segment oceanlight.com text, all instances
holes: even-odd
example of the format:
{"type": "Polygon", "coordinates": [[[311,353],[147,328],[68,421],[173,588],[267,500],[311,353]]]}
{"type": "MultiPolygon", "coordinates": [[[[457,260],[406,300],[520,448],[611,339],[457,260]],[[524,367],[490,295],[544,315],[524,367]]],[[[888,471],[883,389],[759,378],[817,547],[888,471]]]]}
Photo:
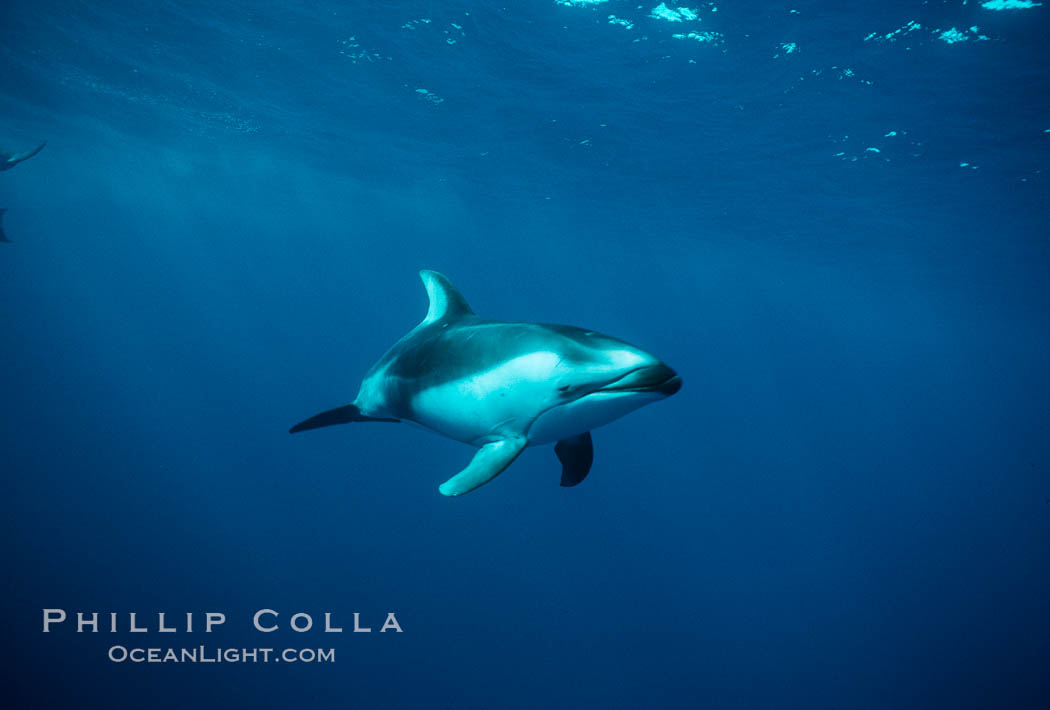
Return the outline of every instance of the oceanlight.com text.
{"type": "Polygon", "coordinates": [[[120,645],[116,645],[109,648],[108,657],[110,661],[116,663],[335,663],[335,648],[306,648],[294,649],[290,648],[277,650],[272,648],[228,648],[199,646],[176,648],[172,647],[130,648],[120,645]]]}

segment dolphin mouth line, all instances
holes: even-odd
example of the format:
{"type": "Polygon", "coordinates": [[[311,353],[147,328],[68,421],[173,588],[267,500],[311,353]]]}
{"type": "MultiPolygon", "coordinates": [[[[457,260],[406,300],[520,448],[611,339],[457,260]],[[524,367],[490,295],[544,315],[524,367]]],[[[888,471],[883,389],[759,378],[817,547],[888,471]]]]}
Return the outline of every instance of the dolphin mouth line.
{"type": "Polygon", "coordinates": [[[681,377],[678,375],[673,375],[657,383],[641,385],[606,386],[596,392],[663,392],[667,390],[677,391],[681,386],[681,377]]]}
{"type": "Polygon", "coordinates": [[[620,393],[628,393],[632,392],[645,393],[653,392],[671,395],[677,392],[682,386],[681,377],[671,369],[665,366],[638,368],[627,373],[621,377],[595,391],[595,393],[611,392],[620,393]],[[632,376],[648,370],[661,378],[640,382],[635,381],[632,376]]]}

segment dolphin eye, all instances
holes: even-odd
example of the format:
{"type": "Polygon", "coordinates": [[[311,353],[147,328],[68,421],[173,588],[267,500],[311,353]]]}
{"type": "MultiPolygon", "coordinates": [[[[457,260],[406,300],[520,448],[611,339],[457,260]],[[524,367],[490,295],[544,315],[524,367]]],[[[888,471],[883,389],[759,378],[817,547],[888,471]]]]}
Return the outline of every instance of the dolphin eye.
{"type": "Polygon", "coordinates": [[[558,391],[563,392],[567,392],[571,389],[571,385],[564,385],[559,387],[558,386],[558,391]]]}

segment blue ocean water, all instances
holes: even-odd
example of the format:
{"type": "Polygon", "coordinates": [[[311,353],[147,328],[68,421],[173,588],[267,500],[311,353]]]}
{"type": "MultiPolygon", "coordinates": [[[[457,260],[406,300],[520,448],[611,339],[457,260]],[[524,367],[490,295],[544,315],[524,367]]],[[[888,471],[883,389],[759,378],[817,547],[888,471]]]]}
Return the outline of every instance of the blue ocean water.
{"type": "Polygon", "coordinates": [[[0,9],[0,144],[14,151],[49,141],[41,154],[0,175],[7,244],[0,244],[2,447],[5,707],[674,708],[1043,707],[1050,692],[1050,300],[1047,222],[1050,200],[1050,6],[1015,2],[667,2],[398,3],[7,0],[0,9]],[[355,425],[290,437],[286,428],[317,411],[350,402],[367,367],[427,312],[418,268],[445,272],[482,316],[584,325],[634,342],[672,364],[685,379],[683,391],[594,432],[595,467],[583,485],[563,490],[551,448],[530,449],[494,483],[458,500],[440,497],[436,486],[465,465],[473,449],[402,425],[355,425]],[[111,663],[106,653],[115,646],[336,648],[336,663],[111,663]],[[197,615],[195,632],[129,634],[129,611],[155,628],[157,613],[197,615]],[[75,611],[121,614],[121,631],[75,634],[75,611]],[[250,623],[256,609],[279,611],[280,632],[261,634],[250,623]],[[66,609],[71,620],[42,634],[44,608],[66,609]],[[300,635],[287,628],[292,613],[311,613],[316,628],[300,635]],[[209,635],[199,627],[205,612],[225,612],[228,622],[209,635]],[[404,632],[377,633],[392,610],[404,632]],[[346,633],[319,632],[325,611],[346,633]],[[355,611],[374,633],[349,634],[355,611]]]}

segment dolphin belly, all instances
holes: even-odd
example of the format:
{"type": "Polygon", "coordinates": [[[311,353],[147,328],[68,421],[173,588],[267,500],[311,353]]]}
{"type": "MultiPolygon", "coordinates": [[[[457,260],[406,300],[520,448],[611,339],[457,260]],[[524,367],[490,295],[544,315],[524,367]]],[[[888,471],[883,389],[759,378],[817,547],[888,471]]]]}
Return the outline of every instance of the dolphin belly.
{"type": "Polygon", "coordinates": [[[528,431],[529,444],[537,445],[553,443],[579,435],[609,423],[646,404],[663,398],[658,394],[623,391],[598,391],[576,400],[550,408],[537,416],[528,431]]]}

